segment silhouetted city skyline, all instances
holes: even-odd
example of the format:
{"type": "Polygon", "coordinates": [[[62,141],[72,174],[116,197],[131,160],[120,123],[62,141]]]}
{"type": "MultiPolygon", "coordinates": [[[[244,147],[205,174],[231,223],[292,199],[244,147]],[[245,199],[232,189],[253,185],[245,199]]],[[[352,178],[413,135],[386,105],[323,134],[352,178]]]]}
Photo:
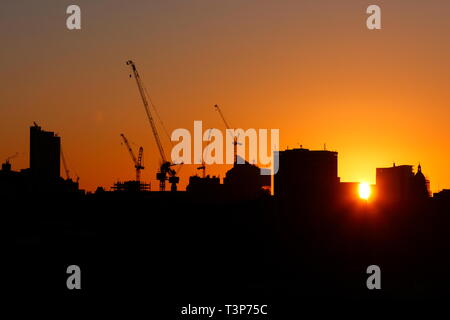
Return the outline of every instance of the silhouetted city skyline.
{"type": "MultiPolygon", "coordinates": [[[[274,0],[74,1],[0,1],[1,76],[0,81],[0,194],[2,234],[6,240],[3,258],[2,288],[6,296],[30,310],[28,299],[49,309],[64,306],[63,315],[84,307],[85,302],[117,316],[121,307],[131,319],[134,313],[157,319],[299,319],[311,314],[319,318],[335,318],[353,311],[363,318],[381,309],[385,317],[384,307],[400,306],[402,313],[424,303],[450,300],[450,150],[449,109],[450,48],[448,44],[450,1],[378,1],[370,4],[359,0],[278,1],[274,0]]],[[[428,319],[435,309],[427,308],[428,319]]]]}
{"type": "MultiPolygon", "coordinates": [[[[213,108],[214,103],[223,107],[228,122],[234,127],[280,128],[280,149],[297,147],[301,144],[310,149],[321,149],[326,142],[328,149],[340,151],[339,174],[342,181],[364,181],[374,185],[376,176],[374,168],[399,164],[422,165],[430,179],[433,192],[450,188],[450,170],[445,160],[450,158],[448,123],[448,92],[449,48],[442,45],[450,23],[443,15],[450,10],[450,4],[434,0],[412,4],[383,3],[385,29],[377,31],[367,30],[365,6],[355,0],[338,5],[329,0],[319,0],[310,5],[299,2],[280,3],[270,0],[263,5],[253,0],[244,5],[198,1],[198,6],[160,1],[142,2],[135,5],[96,3],[79,4],[87,11],[86,29],[68,31],[65,24],[67,4],[44,0],[38,3],[9,1],[2,3],[1,20],[4,24],[3,60],[0,111],[0,162],[19,151],[13,163],[15,170],[28,168],[28,138],[22,129],[35,122],[64,136],[68,163],[73,173],[78,172],[82,189],[93,191],[99,186],[109,188],[115,181],[132,179],[134,172],[129,170],[129,158],[116,135],[123,133],[132,141],[147,150],[145,180],[154,184],[158,182],[149,171],[158,168],[159,161],[134,80],[128,77],[129,69],[124,63],[128,58],[136,61],[146,86],[168,129],[190,128],[193,120],[203,120],[206,126],[224,129],[224,125],[213,108]],[[173,23],[181,14],[188,27],[184,28],[173,23]],[[82,48],[75,55],[73,47],[82,48]],[[215,19],[219,11],[223,19],[215,19]],[[421,23],[412,22],[421,17],[421,23]]],[[[183,191],[195,169],[185,167],[181,173],[183,191]]],[[[223,177],[228,169],[210,167],[210,174],[223,177]]]]}
{"type": "MultiPolygon", "coordinates": [[[[335,198],[349,198],[348,192],[354,193],[357,185],[361,182],[341,182],[338,173],[338,152],[325,150],[311,150],[299,147],[278,152],[280,171],[274,175],[273,193],[276,197],[297,199],[299,194],[307,194],[312,197],[335,198]]],[[[69,176],[65,179],[61,177],[61,159],[68,174],[61,146],[61,138],[53,132],[44,130],[35,122],[30,128],[30,168],[14,171],[11,164],[11,160],[7,159],[2,165],[0,181],[3,190],[29,190],[43,192],[47,183],[52,184],[57,181],[66,181],[60,185],[61,190],[65,190],[70,185],[69,189],[79,193],[78,181],[74,182],[69,176]]],[[[232,168],[228,170],[222,182],[220,177],[206,175],[207,165],[203,164],[199,169],[203,170],[203,178],[196,173],[190,177],[187,191],[193,193],[204,192],[220,194],[226,192],[236,198],[249,198],[264,193],[270,194],[272,186],[271,176],[261,176],[259,168],[255,165],[243,160],[234,164],[232,168]]],[[[376,182],[372,187],[372,198],[384,202],[407,201],[414,198],[425,198],[432,197],[430,189],[430,182],[422,172],[422,165],[418,165],[416,174],[413,171],[414,165],[398,165],[394,163],[392,167],[376,168],[376,182]]],[[[136,180],[118,181],[113,185],[109,187],[98,186],[96,190],[110,191],[147,192],[157,190],[151,188],[150,184],[136,180]]],[[[446,194],[447,188],[437,192],[441,197],[446,194]]],[[[49,187],[49,191],[59,191],[53,187],[49,187]]],[[[131,148],[126,138],[127,148],[131,148]]],[[[131,149],[130,154],[135,157],[131,149]]],[[[141,178],[138,173],[137,179],[141,178]]]]}

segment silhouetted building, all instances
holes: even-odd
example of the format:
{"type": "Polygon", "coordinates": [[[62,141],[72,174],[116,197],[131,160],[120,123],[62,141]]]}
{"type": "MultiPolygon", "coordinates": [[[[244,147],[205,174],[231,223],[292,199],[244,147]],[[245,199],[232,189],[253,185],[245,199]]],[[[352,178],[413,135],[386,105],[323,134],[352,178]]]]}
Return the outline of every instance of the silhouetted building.
{"type": "Polygon", "coordinates": [[[444,189],[437,193],[435,193],[433,194],[433,198],[439,201],[444,201],[448,203],[450,203],[450,189],[444,189]]]}
{"type": "Polygon", "coordinates": [[[131,181],[119,182],[115,183],[113,187],[112,188],[113,191],[122,192],[141,192],[150,191],[150,184],[144,183],[140,181],[132,180],[131,181]]]}
{"type": "Polygon", "coordinates": [[[411,190],[412,181],[414,176],[413,171],[413,166],[409,165],[404,165],[396,166],[394,163],[393,167],[383,168],[376,168],[376,182],[377,188],[379,192],[379,196],[378,201],[383,202],[390,202],[403,201],[407,200],[410,194],[411,190]]]}
{"type": "Polygon", "coordinates": [[[262,194],[270,193],[270,175],[261,175],[261,169],[257,166],[244,161],[241,165],[239,160],[230,170],[226,172],[226,176],[224,177],[223,182],[227,195],[233,198],[252,198],[262,194]]]}
{"type": "Polygon", "coordinates": [[[11,163],[8,161],[2,164],[2,169],[0,172],[0,195],[12,195],[21,194],[27,192],[31,190],[31,184],[30,179],[29,170],[15,171],[12,170],[11,163]]]}
{"type": "Polygon", "coordinates": [[[430,191],[429,180],[427,180],[422,172],[421,166],[419,163],[418,168],[418,170],[414,177],[413,182],[413,190],[414,196],[421,198],[426,198],[430,197],[431,193],[430,191]]]}
{"type": "Polygon", "coordinates": [[[30,168],[23,169],[19,172],[12,170],[9,160],[2,164],[2,169],[0,172],[0,194],[21,195],[27,193],[72,193],[83,194],[85,190],[80,190],[78,182],[71,179],[64,179],[60,177],[60,149],[61,139],[52,132],[43,131],[36,123],[30,129],[30,168]]]}
{"type": "Polygon", "coordinates": [[[192,176],[189,179],[189,183],[186,189],[187,192],[194,193],[209,195],[219,193],[222,191],[222,186],[220,183],[220,178],[215,176],[211,176],[207,175],[206,177],[192,176]]]}
{"type": "Polygon", "coordinates": [[[65,192],[73,193],[77,193],[84,194],[85,192],[84,190],[80,190],[78,181],[74,181],[71,179],[70,178],[68,179],[59,178],[58,181],[58,191],[65,192]]]}
{"type": "Polygon", "coordinates": [[[11,165],[9,161],[7,159],[6,162],[2,164],[2,171],[5,172],[10,172],[11,170],[11,165]]]}
{"type": "Polygon", "coordinates": [[[35,122],[34,126],[30,127],[30,168],[34,177],[42,179],[55,180],[60,177],[60,161],[61,139],[55,133],[42,130],[35,122]]]}
{"type": "Polygon", "coordinates": [[[406,165],[396,166],[394,163],[393,167],[383,168],[376,168],[376,185],[378,193],[377,201],[385,203],[405,202],[412,201],[429,197],[429,183],[426,179],[421,170],[421,166],[418,167],[418,172],[414,174],[412,165],[406,165]]]}
{"type": "Polygon", "coordinates": [[[279,168],[278,172],[274,177],[274,190],[277,197],[293,201],[313,201],[319,199],[328,199],[336,197],[338,192],[339,179],[337,170],[338,152],[322,150],[311,150],[302,148],[279,151],[279,168]]]}

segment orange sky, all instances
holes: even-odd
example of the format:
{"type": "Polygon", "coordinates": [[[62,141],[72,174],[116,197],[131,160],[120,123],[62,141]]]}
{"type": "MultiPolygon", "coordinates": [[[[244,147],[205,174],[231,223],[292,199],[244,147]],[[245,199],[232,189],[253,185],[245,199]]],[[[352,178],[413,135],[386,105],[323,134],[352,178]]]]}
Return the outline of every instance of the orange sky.
{"type": "MultiPolygon", "coordinates": [[[[70,171],[78,173],[82,189],[94,190],[98,186],[110,187],[117,179],[131,179],[135,176],[132,164],[118,134],[123,133],[137,145],[144,145],[145,162],[144,179],[157,186],[154,178],[159,160],[153,139],[135,83],[129,76],[126,60],[133,58],[168,129],[192,128],[194,120],[203,120],[204,125],[223,129],[223,124],[212,106],[219,103],[232,127],[251,128],[280,128],[281,148],[299,146],[320,150],[326,142],[328,149],[339,151],[339,175],[343,181],[360,181],[375,182],[375,168],[397,164],[421,164],[433,191],[450,187],[450,130],[448,124],[450,117],[450,44],[448,40],[450,4],[442,1],[375,1],[382,9],[382,31],[369,31],[365,25],[367,1],[266,1],[262,0],[228,1],[76,1],[82,10],[82,31],[68,31],[65,26],[65,9],[72,1],[2,1],[0,5],[0,67],[0,160],[18,151],[21,155],[13,161],[13,169],[28,168],[28,127],[36,120],[44,129],[58,132],[61,136],[70,171]]],[[[194,166],[184,166],[181,177],[183,188],[188,177],[196,171],[194,166]]],[[[208,173],[224,175],[226,167],[213,167],[208,173]]]]}

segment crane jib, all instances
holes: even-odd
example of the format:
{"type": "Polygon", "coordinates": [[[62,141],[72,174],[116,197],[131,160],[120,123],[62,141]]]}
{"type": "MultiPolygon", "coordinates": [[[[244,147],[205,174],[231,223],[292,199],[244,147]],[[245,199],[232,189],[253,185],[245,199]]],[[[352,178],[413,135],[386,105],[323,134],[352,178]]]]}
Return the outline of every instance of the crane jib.
{"type": "Polygon", "coordinates": [[[153,118],[149,108],[148,102],[145,93],[142,82],[136,67],[132,61],[128,61],[127,64],[131,65],[132,67],[133,72],[141,97],[143,101],[144,107],[154,136],[156,144],[162,160],[163,162],[167,162],[167,160],[159,135],[157,131],[156,125],[153,118]]]}
{"type": "MultiPolygon", "coordinates": [[[[133,61],[129,60],[125,63],[131,66],[132,71],[138,87],[139,92],[141,96],[144,106],[148,120],[150,124],[157,147],[161,157],[162,163],[160,170],[157,174],[157,178],[160,182],[160,191],[165,191],[165,181],[168,180],[171,185],[171,191],[177,191],[177,186],[175,185],[179,182],[179,178],[176,175],[176,170],[171,169],[172,163],[167,160],[156,126],[151,113],[145,89],[136,67],[133,61]]],[[[153,108],[155,106],[152,104],[153,108]]]]}

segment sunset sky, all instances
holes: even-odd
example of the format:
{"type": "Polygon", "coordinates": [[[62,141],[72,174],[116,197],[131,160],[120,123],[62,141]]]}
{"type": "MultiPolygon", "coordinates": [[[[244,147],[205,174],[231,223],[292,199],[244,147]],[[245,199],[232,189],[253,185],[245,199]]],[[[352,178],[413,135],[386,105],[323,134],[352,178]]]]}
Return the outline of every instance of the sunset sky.
{"type": "MultiPolygon", "coordinates": [[[[205,127],[225,128],[213,105],[219,103],[231,126],[239,128],[280,128],[280,147],[322,149],[325,142],[328,149],[339,151],[339,175],[342,181],[364,181],[375,184],[375,168],[401,164],[421,164],[434,192],[450,186],[450,17],[450,2],[441,0],[413,1],[307,0],[303,1],[263,0],[170,0],[152,1],[96,0],[46,1],[1,0],[0,5],[0,161],[19,151],[19,156],[11,162],[14,170],[28,167],[29,126],[35,121],[46,130],[57,132],[61,137],[70,171],[79,175],[81,188],[94,191],[97,186],[110,187],[117,180],[134,179],[134,170],[128,152],[121,143],[120,133],[124,133],[133,144],[133,148],[144,147],[145,167],[142,179],[152,182],[153,190],[158,189],[155,178],[159,157],[137,88],[125,63],[128,59],[134,60],[168,130],[179,128],[193,129],[193,120],[202,120],[205,127]],[[82,31],[69,31],[66,27],[66,7],[71,4],[80,5],[82,12],[82,31]],[[366,26],[366,7],[375,3],[382,8],[382,30],[369,31],[366,26]]],[[[181,173],[181,190],[185,187],[188,177],[196,172],[195,166],[185,166],[181,173]]],[[[208,173],[224,175],[229,166],[209,168],[208,173]]]]}

